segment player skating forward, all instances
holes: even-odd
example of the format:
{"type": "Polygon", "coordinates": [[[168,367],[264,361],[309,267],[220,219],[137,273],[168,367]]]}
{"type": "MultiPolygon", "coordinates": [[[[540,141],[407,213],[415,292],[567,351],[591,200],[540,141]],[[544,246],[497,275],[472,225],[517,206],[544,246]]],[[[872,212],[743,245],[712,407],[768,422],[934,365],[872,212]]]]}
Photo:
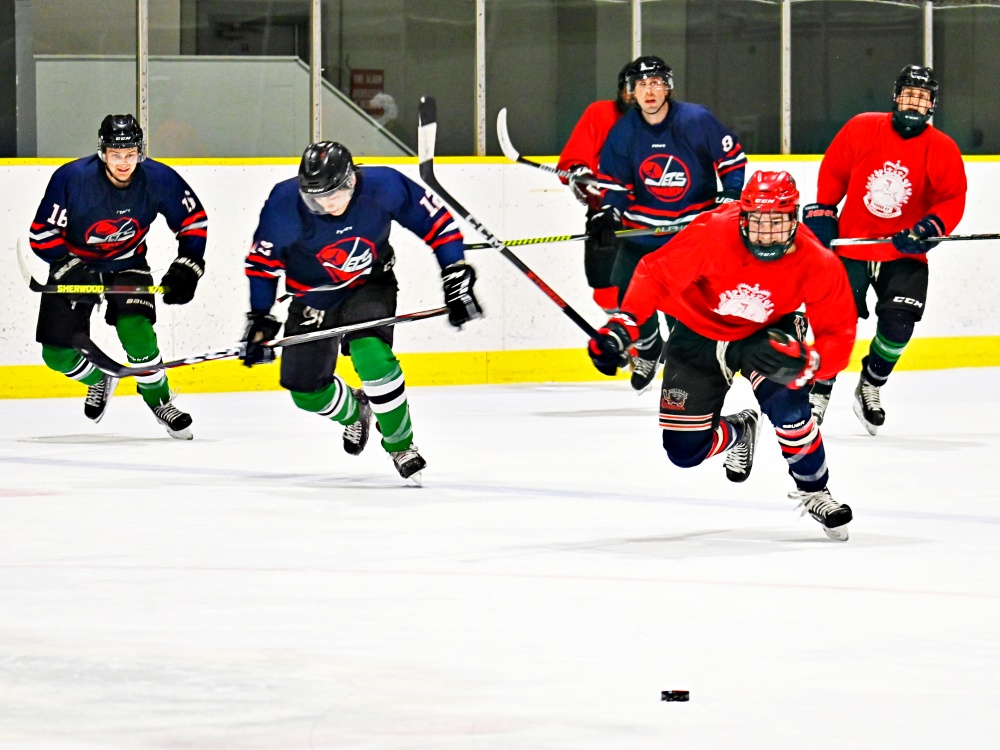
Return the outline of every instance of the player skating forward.
{"type": "MultiPolygon", "coordinates": [[[[69,162],[57,169],[50,180],[31,227],[30,244],[36,254],[50,264],[49,284],[153,286],[147,255],[146,236],[157,215],[162,214],[179,241],[177,255],[160,282],[170,289],[162,296],[165,304],[185,304],[191,300],[203,272],[207,232],[207,216],[192,188],[170,167],[145,157],[143,133],[132,115],[107,115],[98,130],[98,154],[69,162]]],[[[118,380],[99,371],[71,347],[72,336],[80,331],[89,335],[91,314],[101,298],[94,294],[46,294],[42,297],[36,335],[47,366],[89,386],[84,409],[86,416],[97,423],[103,416],[118,380]]],[[[159,363],[161,358],[153,325],[157,319],[153,294],[107,295],[105,321],[114,327],[131,364],[159,363]]],[[[138,391],[157,419],[172,437],[190,440],[192,417],[175,407],[165,372],[136,377],[138,391]]]]}
{"type": "MultiPolygon", "coordinates": [[[[673,77],[671,69],[658,56],[638,57],[627,77],[627,86],[638,107],[626,113],[609,133],[600,156],[599,178],[624,185],[631,193],[606,191],[602,208],[592,217],[588,231],[612,241],[613,232],[623,227],[667,229],[684,226],[700,213],[720,202],[737,200],[744,182],[746,158],[737,138],[703,106],[672,99],[673,77]],[[717,176],[723,188],[718,192],[717,176]]],[[[634,389],[643,391],[654,379],[663,344],[655,315],[643,325],[636,347],[638,355],[631,382],[634,389]]],[[[641,257],[664,245],[664,237],[650,236],[619,241],[611,282],[619,289],[619,302],[641,257]]]]}
{"type": "MultiPolygon", "coordinates": [[[[310,144],[302,156],[298,177],[282,181],[273,188],[263,208],[246,264],[250,287],[250,309],[241,357],[247,366],[274,360],[274,351],[260,344],[274,337],[282,325],[269,314],[276,297],[278,276],[284,272],[286,288],[294,294],[285,325],[285,335],[296,335],[395,315],[398,285],[393,270],[394,252],[388,241],[392,220],[409,229],[433,249],[442,270],[444,294],[451,324],[457,327],[483,314],[472,290],[476,279],[473,268],[465,263],[463,238],[453,217],[430,193],[394,169],[386,167],[355,167],[349,149],[334,141],[310,144]]],[[[403,373],[391,347],[394,328],[382,327],[287,348],[282,355],[280,382],[299,408],[345,425],[343,442],[346,453],[359,455],[367,443],[372,411],[382,434],[382,444],[402,477],[417,480],[426,463],[415,447],[403,373]],[[339,349],[350,356],[363,388],[351,390],[335,372],[339,349]]]]}
{"type": "Polygon", "coordinates": [[[724,463],[729,480],[742,483],[752,469],[759,417],[754,409],[723,417],[719,415],[736,371],[748,378],[761,408],[771,421],[797,490],[790,495],[821,524],[829,537],[846,541],[851,509],[833,499],[827,487],[828,471],[822,437],[809,408],[808,385],[816,377],[832,377],[847,364],[855,335],[856,320],[848,279],[839,261],[807,231],[797,231],[799,192],[787,172],[755,172],[744,189],[739,202],[699,216],[666,248],[641,259],[620,309],[590,342],[589,353],[599,371],[612,376],[624,362],[627,349],[640,337],[641,326],[659,310],[676,319],[665,347],[665,364],[660,409],[663,444],[671,462],[689,468],[728,450],[724,463]],[[803,303],[815,335],[815,346],[804,343],[805,321],[795,312],[803,303]]]}
{"type": "MultiPolygon", "coordinates": [[[[931,68],[911,65],[904,67],[895,82],[892,113],[862,113],[849,120],[834,139],[821,162],[816,203],[805,207],[803,221],[827,246],[838,236],[853,238],[892,237],[892,243],[839,245],[835,248],[849,275],[859,317],[869,318],[866,296],[869,286],[875,290],[877,327],[855,391],[854,411],[868,432],[874,436],[886,417],[880,402],[880,392],[910,339],[915,326],[924,313],[928,281],[927,252],[938,243],[926,240],[952,232],[964,214],[967,185],[962,156],[955,142],[928,122],[937,105],[938,83],[931,68]],[[845,197],[838,227],[837,206],[845,197]]],[[[816,381],[811,396],[814,413],[821,424],[829,403],[833,380],[816,381]]]]}
{"type": "MultiPolygon", "coordinates": [[[[588,106],[575,126],[560,156],[557,168],[572,172],[568,182],[576,198],[587,207],[586,216],[588,228],[592,226],[592,219],[602,204],[602,190],[596,186],[580,181],[580,178],[595,179],[602,147],[611,128],[634,102],[627,85],[627,76],[634,63],[629,61],[619,72],[617,97],[613,100],[596,101],[588,106]]],[[[594,301],[609,315],[618,309],[618,290],[612,285],[611,274],[617,250],[615,235],[596,231],[584,241],[584,267],[588,285],[592,288],[594,301]]]]}

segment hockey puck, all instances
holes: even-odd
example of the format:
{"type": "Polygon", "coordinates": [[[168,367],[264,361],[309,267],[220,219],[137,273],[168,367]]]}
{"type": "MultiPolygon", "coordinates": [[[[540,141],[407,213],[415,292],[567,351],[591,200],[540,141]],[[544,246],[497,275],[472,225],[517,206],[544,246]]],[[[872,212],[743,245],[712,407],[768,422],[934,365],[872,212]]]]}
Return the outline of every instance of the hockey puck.
{"type": "Polygon", "coordinates": [[[665,690],[661,692],[661,700],[671,702],[685,702],[689,701],[690,692],[686,690],[665,690]]]}

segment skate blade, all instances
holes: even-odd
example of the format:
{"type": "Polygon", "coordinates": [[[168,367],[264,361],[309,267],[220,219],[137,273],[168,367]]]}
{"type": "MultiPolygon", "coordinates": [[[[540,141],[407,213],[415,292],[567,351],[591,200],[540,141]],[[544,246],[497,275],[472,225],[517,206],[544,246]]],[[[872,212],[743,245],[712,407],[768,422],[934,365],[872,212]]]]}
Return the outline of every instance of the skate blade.
{"type": "Polygon", "coordinates": [[[408,482],[412,482],[414,486],[422,487],[422,470],[409,476],[407,479],[408,482]]]}
{"type": "Polygon", "coordinates": [[[181,430],[175,431],[169,428],[165,428],[169,436],[175,439],[182,440],[193,440],[193,434],[190,428],[185,428],[181,430]]]}
{"type": "Polygon", "coordinates": [[[875,436],[878,430],[878,426],[872,424],[865,419],[861,405],[856,400],[853,407],[854,413],[862,425],[870,435],[875,436]]]}
{"type": "Polygon", "coordinates": [[[845,524],[839,527],[831,528],[823,527],[826,534],[832,540],[845,542],[849,539],[848,528],[847,528],[849,524],[845,524]]]}

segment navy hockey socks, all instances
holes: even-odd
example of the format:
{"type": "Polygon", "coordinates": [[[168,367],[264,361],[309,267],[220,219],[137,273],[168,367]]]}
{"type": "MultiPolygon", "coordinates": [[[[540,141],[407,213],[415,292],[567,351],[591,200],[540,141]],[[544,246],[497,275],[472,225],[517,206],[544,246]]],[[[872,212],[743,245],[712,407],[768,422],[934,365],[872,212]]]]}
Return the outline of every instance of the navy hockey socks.
{"type": "Polygon", "coordinates": [[[350,341],[350,352],[353,365],[359,376],[382,435],[382,444],[387,452],[398,452],[411,447],[413,435],[403,373],[397,359],[388,344],[373,336],[350,341]]]}
{"type": "MultiPolygon", "coordinates": [[[[124,315],[117,320],[116,328],[119,339],[126,353],[129,363],[133,365],[157,364],[162,362],[152,324],[147,318],[139,315],[124,315]]],[[[149,375],[135,377],[138,392],[150,407],[161,406],[170,400],[169,386],[165,371],[162,370],[149,375]]]]}
{"type": "Polygon", "coordinates": [[[86,360],[74,349],[43,344],[42,349],[43,360],[48,367],[88,386],[96,385],[103,379],[103,373],[86,360]]]}

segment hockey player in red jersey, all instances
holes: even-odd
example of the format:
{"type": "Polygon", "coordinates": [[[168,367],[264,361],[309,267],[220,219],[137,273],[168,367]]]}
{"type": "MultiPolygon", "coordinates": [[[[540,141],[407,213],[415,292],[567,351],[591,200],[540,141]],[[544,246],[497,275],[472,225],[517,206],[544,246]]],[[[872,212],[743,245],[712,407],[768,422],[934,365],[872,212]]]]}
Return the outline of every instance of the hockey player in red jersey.
{"type": "MultiPolygon", "coordinates": [[[[931,68],[908,64],[895,81],[892,113],[862,113],[849,120],[836,136],[821,161],[816,202],[805,207],[803,221],[828,247],[834,238],[892,238],[881,244],[836,245],[835,251],[847,269],[859,317],[868,319],[867,288],[875,289],[877,328],[855,390],[854,412],[871,436],[886,420],[880,401],[880,391],[912,336],[915,324],[924,314],[928,280],[927,252],[937,244],[932,238],[952,232],[964,214],[967,186],[962,156],[955,142],[928,122],[937,105],[938,83],[931,68]],[[843,200],[844,205],[838,221],[837,206],[843,200]]],[[[810,398],[817,421],[822,423],[833,386],[832,379],[816,381],[810,398]]]]}
{"type": "MultiPolygon", "coordinates": [[[[627,88],[627,77],[634,62],[628,62],[618,74],[618,92],[615,99],[598,101],[589,105],[575,126],[559,158],[557,169],[571,171],[571,177],[563,182],[569,184],[576,198],[587,207],[586,215],[588,227],[592,216],[600,209],[602,191],[592,184],[581,182],[580,179],[594,179],[598,167],[601,149],[610,130],[632,103],[633,99],[627,88]]],[[[606,239],[599,232],[586,238],[584,245],[584,265],[587,282],[593,290],[594,301],[609,315],[618,309],[618,289],[611,284],[611,273],[617,251],[613,235],[606,239]]]]}
{"type": "Polygon", "coordinates": [[[598,371],[611,376],[625,363],[628,348],[638,339],[640,326],[660,311],[676,319],[666,344],[660,416],[664,448],[673,464],[692,468],[710,457],[728,451],[724,463],[728,480],[742,483],[751,472],[760,415],[751,409],[720,417],[726,395],[738,370],[749,379],[761,408],[771,421],[797,490],[789,495],[819,522],[831,539],[846,540],[852,509],[834,500],[827,487],[828,473],[822,437],[810,410],[808,385],[816,378],[832,378],[847,364],[856,332],[856,316],[846,273],[838,260],[808,230],[802,231],[798,223],[799,193],[788,172],[755,172],[741,193],[740,201],[697,216],[669,245],[641,259],[618,312],[589,343],[589,353],[598,371]],[[805,322],[798,310],[803,303],[815,335],[815,345],[804,342],[805,322]]]}

